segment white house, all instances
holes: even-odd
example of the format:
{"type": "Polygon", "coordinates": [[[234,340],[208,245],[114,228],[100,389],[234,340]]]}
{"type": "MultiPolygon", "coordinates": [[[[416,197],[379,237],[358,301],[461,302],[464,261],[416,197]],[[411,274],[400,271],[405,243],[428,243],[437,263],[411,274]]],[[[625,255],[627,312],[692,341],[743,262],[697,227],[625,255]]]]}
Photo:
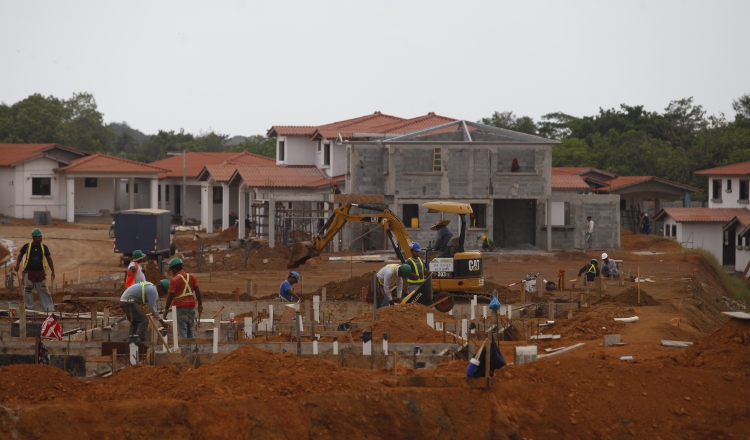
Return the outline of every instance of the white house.
{"type": "Polygon", "coordinates": [[[695,175],[707,176],[708,180],[709,202],[709,208],[745,208],[750,207],[750,162],[744,162],[735,164],[703,170],[695,171],[695,175]]]}
{"type": "Polygon", "coordinates": [[[654,221],[663,221],[664,236],[672,238],[686,248],[702,248],[714,255],[720,264],[732,270],[737,270],[738,261],[745,261],[744,249],[741,257],[737,257],[737,235],[738,229],[744,229],[744,225],[750,224],[750,210],[743,208],[664,208],[655,215],[654,221]]]}

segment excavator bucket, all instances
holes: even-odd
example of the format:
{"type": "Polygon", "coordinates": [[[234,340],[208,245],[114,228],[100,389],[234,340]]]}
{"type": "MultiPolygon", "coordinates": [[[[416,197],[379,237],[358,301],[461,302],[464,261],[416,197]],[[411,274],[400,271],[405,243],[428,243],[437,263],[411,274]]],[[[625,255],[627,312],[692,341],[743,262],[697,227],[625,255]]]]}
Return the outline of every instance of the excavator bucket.
{"type": "Polygon", "coordinates": [[[288,269],[298,268],[299,266],[303,264],[309,259],[315,256],[315,250],[311,242],[297,242],[293,244],[291,254],[287,266],[288,269]]]}

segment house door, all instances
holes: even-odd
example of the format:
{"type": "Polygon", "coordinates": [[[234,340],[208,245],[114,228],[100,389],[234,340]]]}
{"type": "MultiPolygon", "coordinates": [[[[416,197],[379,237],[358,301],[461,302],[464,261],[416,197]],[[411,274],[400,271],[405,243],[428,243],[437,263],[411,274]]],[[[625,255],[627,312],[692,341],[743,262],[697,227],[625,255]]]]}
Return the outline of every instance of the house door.
{"type": "Polygon", "coordinates": [[[736,235],[734,230],[724,230],[724,239],[722,253],[722,260],[721,264],[724,266],[730,266],[734,267],[736,262],[735,258],[736,252],[736,235]]]}
{"type": "Polygon", "coordinates": [[[175,210],[175,214],[180,215],[181,215],[181,187],[180,187],[176,185],[173,187],[175,188],[174,195],[175,210]]]}
{"type": "Polygon", "coordinates": [[[536,200],[522,200],[495,199],[493,202],[493,224],[492,229],[493,237],[496,246],[503,248],[513,247],[525,244],[536,245],[536,200]]]}

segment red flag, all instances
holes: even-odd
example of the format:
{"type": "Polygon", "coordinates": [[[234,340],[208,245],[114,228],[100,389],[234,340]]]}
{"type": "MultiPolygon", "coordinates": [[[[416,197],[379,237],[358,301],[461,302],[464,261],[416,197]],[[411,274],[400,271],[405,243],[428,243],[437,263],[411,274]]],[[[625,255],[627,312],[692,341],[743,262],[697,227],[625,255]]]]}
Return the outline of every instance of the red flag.
{"type": "Polygon", "coordinates": [[[42,336],[52,338],[57,338],[58,340],[62,340],[62,328],[59,322],[55,319],[54,314],[50,314],[48,318],[44,321],[41,328],[41,332],[42,336]]]}

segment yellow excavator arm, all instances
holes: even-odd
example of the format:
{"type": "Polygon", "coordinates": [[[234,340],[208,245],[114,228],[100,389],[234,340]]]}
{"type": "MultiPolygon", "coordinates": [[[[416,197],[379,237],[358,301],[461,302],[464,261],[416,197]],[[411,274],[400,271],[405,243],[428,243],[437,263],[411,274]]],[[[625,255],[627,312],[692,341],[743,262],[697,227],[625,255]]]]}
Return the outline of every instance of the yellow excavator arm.
{"type": "Polygon", "coordinates": [[[346,203],[335,210],[333,214],[319,231],[317,235],[310,241],[294,243],[288,265],[289,269],[298,267],[303,264],[309,259],[319,255],[328,244],[348,222],[365,222],[379,225],[383,227],[391,240],[399,259],[403,262],[404,258],[403,252],[409,247],[411,240],[409,233],[400,218],[382,205],[358,204],[346,203]],[[371,214],[351,214],[349,209],[353,206],[378,212],[371,214]]]}

